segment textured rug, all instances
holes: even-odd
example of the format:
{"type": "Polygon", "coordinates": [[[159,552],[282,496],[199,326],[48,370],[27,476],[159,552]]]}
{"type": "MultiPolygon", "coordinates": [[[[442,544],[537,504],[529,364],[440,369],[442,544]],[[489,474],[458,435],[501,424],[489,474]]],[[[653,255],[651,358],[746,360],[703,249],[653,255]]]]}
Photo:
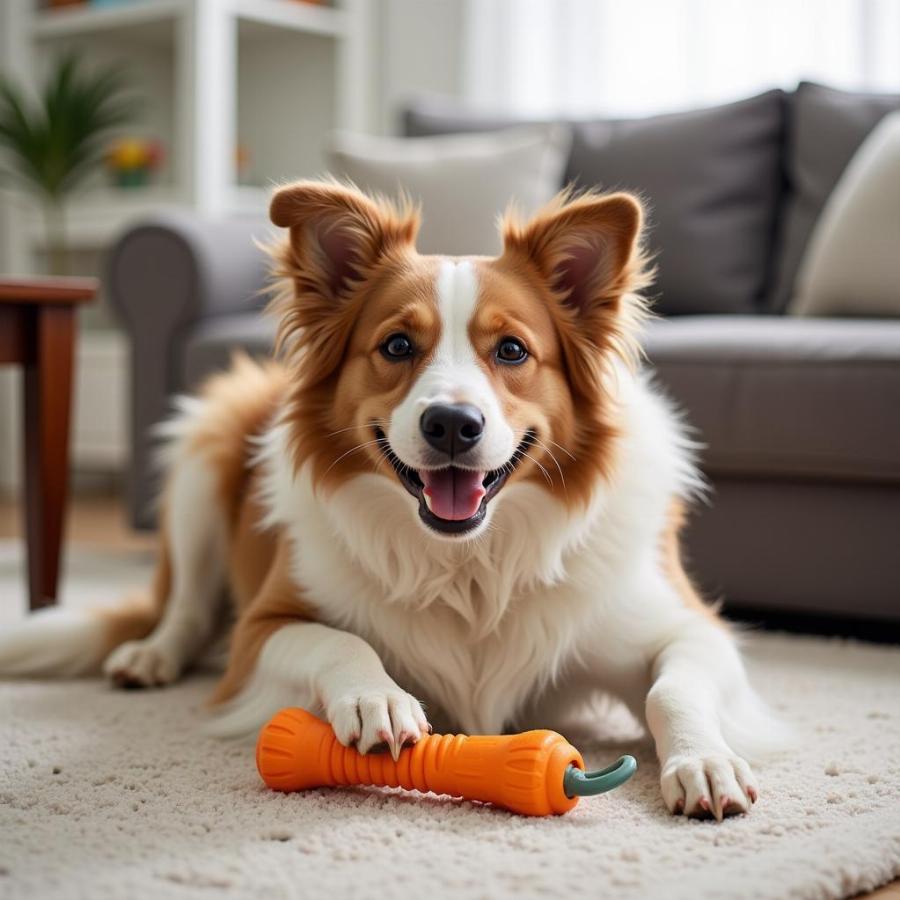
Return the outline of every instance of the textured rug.
{"type": "MultiPolygon", "coordinates": [[[[211,679],[201,676],[161,692],[117,692],[97,679],[72,683],[0,683],[0,896],[5,900],[71,898],[321,898],[448,897],[459,898],[604,897],[627,898],[839,898],[870,890],[900,875],[900,651],[838,641],[762,635],[749,638],[747,653],[754,680],[780,713],[796,724],[803,739],[797,752],[760,770],[761,798],[751,815],[717,824],[667,816],[659,796],[656,765],[647,741],[622,731],[585,753],[589,764],[610,760],[626,749],[637,756],[641,769],[631,782],[607,796],[586,800],[565,817],[535,821],[465,802],[370,789],[319,790],[300,795],[281,795],[265,791],[255,774],[252,745],[223,743],[204,737],[198,728],[211,679]]],[[[83,602],[95,590],[102,600],[143,573],[147,560],[110,562],[105,579],[102,554],[69,563],[68,602],[83,602]]],[[[0,628],[17,615],[11,589],[17,565],[12,552],[0,555],[0,628]]]]}

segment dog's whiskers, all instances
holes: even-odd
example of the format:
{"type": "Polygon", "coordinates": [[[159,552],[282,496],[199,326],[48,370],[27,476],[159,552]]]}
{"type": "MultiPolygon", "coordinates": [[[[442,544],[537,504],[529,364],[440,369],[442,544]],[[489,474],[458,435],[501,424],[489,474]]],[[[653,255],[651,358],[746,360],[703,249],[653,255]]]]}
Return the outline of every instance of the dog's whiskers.
{"type": "Polygon", "coordinates": [[[534,457],[526,451],[522,451],[520,458],[528,458],[541,470],[549,485],[553,488],[553,481],[547,469],[534,457]]]}
{"type": "Polygon", "coordinates": [[[332,437],[350,431],[361,429],[367,429],[374,425],[383,429],[387,423],[382,420],[373,420],[369,422],[350,426],[336,430],[327,434],[326,437],[332,437]]]}
{"type": "Polygon", "coordinates": [[[553,445],[561,450],[569,456],[573,461],[577,461],[576,456],[567,449],[558,443],[548,438],[549,443],[553,445]]]}
{"type": "Polygon", "coordinates": [[[556,456],[545,443],[535,436],[533,436],[533,441],[539,446],[544,449],[546,453],[550,456],[559,472],[563,488],[567,493],[567,488],[563,471],[561,466],[556,456]]]}
{"type": "Polygon", "coordinates": [[[378,439],[374,439],[354,446],[334,460],[325,472],[324,475],[326,475],[342,460],[349,455],[365,448],[369,446],[383,443],[378,439]]]}

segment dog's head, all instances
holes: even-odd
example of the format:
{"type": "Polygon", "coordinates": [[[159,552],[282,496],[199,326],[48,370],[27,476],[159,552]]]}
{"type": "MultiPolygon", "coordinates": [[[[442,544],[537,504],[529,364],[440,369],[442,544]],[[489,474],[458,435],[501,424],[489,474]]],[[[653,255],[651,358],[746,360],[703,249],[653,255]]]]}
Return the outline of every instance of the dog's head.
{"type": "Polygon", "coordinates": [[[585,502],[597,480],[608,471],[615,425],[606,389],[615,359],[631,360],[637,352],[632,330],[644,307],[632,292],[643,284],[643,258],[638,245],[642,216],[639,203],[628,194],[563,194],[527,223],[507,214],[502,224],[504,251],[498,258],[420,256],[415,249],[418,212],[335,183],[301,182],[277,190],[270,209],[273,223],[289,229],[289,238],[274,251],[282,288],[273,306],[280,317],[280,345],[295,367],[296,384],[289,412],[295,466],[310,464],[317,486],[324,489],[364,473],[380,473],[411,496],[401,499],[432,533],[448,538],[476,535],[486,525],[507,484],[536,481],[568,504],[585,502]]]}

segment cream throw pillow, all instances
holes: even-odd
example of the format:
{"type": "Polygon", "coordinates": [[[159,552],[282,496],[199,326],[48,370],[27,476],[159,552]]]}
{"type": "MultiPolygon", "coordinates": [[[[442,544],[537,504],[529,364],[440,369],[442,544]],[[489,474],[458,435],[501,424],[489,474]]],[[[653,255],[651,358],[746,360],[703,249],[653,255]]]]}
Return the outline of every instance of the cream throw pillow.
{"type": "Polygon", "coordinates": [[[798,290],[788,312],[803,316],[853,315],[864,316],[900,316],[900,111],[886,116],[858,149],[829,198],[812,235],[798,275],[798,290]]]}
{"type": "Polygon", "coordinates": [[[564,126],[536,126],[483,134],[414,138],[381,138],[345,133],[334,135],[329,162],[334,174],[347,177],[364,189],[395,196],[401,188],[422,204],[422,225],[417,243],[419,251],[426,254],[471,255],[494,255],[502,249],[495,222],[513,199],[524,213],[530,213],[551,199],[561,188],[570,145],[570,133],[564,126]]]}

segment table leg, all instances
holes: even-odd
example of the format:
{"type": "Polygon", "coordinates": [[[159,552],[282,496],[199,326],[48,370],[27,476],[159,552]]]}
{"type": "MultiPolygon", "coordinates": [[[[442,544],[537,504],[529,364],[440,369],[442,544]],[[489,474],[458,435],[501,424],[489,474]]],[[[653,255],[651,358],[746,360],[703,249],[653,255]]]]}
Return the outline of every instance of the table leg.
{"type": "Polygon", "coordinates": [[[25,504],[30,608],[34,610],[55,603],[68,485],[68,452],[74,342],[75,311],[70,307],[45,306],[33,311],[29,329],[29,351],[25,366],[24,388],[25,446],[25,504]]]}

